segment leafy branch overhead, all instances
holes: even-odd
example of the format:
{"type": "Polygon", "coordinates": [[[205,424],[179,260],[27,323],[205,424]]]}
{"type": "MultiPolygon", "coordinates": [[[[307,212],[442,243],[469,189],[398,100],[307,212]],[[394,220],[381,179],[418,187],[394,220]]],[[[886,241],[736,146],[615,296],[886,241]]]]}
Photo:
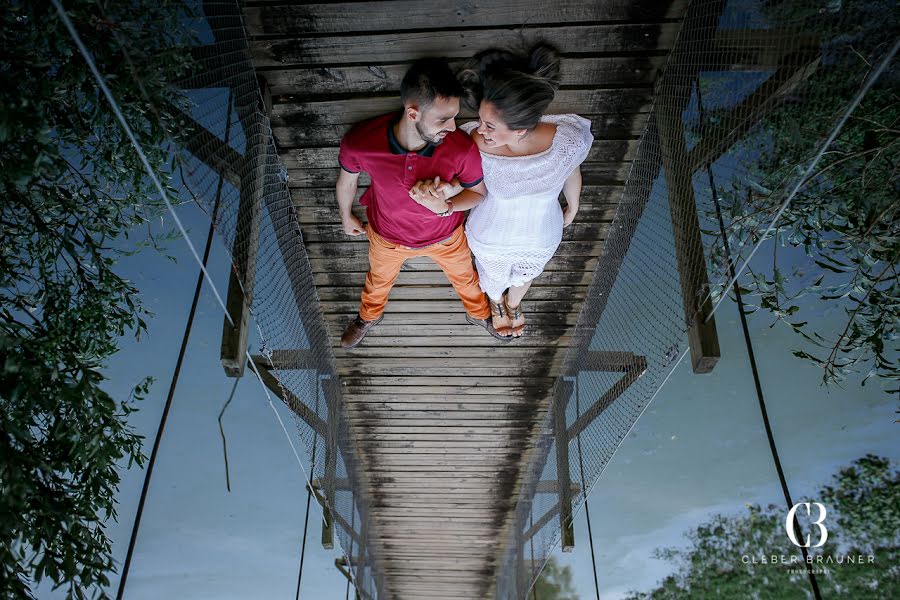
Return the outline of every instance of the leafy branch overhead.
{"type": "MultiPolygon", "coordinates": [[[[806,339],[815,349],[797,350],[795,355],[822,367],[824,383],[839,382],[852,372],[866,371],[865,380],[873,375],[894,382],[900,381],[900,353],[896,342],[900,317],[900,278],[897,271],[900,252],[900,66],[896,57],[861,103],[788,206],[771,235],[771,267],[753,262],[740,283],[754,310],[765,310],[806,339]],[[779,264],[779,249],[787,245],[802,249],[809,258],[810,266],[787,271],[779,264]],[[807,313],[837,306],[842,314],[829,321],[827,331],[807,313]]],[[[740,141],[736,149],[741,159],[742,176],[726,183],[724,177],[720,194],[731,246],[736,252],[758,242],[762,231],[877,63],[900,34],[900,6],[879,0],[850,0],[822,9],[819,1],[765,2],[764,12],[773,25],[801,34],[818,36],[820,45],[817,68],[808,79],[795,88],[740,141]]],[[[723,270],[724,260],[720,250],[712,256],[712,269],[723,270]]],[[[721,111],[711,110],[706,119],[722,119],[721,111]]]]}
{"type": "MultiPolygon", "coordinates": [[[[103,594],[114,566],[105,522],[116,517],[117,465],[143,462],[140,439],[124,420],[149,391],[150,379],[139,382],[128,398],[115,398],[104,390],[103,368],[125,334],[139,335],[147,328],[136,287],[116,272],[117,260],[138,246],[130,238],[161,213],[140,163],[51,4],[42,2],[13,2],[4,8],[0,84],[0,233],[0,525],[0,596],[32,597],[33,586],[45,579],[65,588],[69,598],[103,594]]],[[[182,5],[167,1],[119,3],[90,0],[66,2],[66,8],[157,171],[165,178],[174,165],[166,141],[174,135],[176,119],[165,107],[184,103],[169,85],[185,68],[183,46],[188,42],[182,5]]]]}

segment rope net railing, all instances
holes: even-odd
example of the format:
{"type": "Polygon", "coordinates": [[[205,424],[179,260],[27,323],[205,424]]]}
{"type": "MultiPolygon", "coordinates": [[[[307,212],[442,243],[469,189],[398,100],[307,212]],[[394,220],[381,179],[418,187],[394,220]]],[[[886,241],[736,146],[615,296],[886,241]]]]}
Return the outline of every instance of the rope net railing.
{"type": "MultiPolygon", "coordinates": [[[[183,196],[190,197],[209,213],[218,198],[220,206],[215,219],[216,231],[229,250],[233,263],[225,303],[235,325],[223,324],[222,362],[229,376],[257,377],[290,407],[310,465],[309,482],[323,511],[327,538],[336,536],[344,557],[340,566],[352,579],[359,598],[379,598],[381,586],[368,541],[366,490],[350,435],[330,344],[320,311],[316,290],[283,166],[277,152],[267,114],[267,98],[254,73],[239,3],[230,0],[187,5],[194,16],[185,18],[200,43],[191,48],[190,74],[175,83],[185,99],[180,116],[184,134],[176,141],[183,196]],[[251,323],[255,325],[260,348],[246,352],[251,323]]],[[[302,500],[297,498],[297,509],[302,510],[302,500]]]]}
{"type": "MultiPolygon", "coordinates": [[[[525,598],[557,543],[566,551],[575,546],[572,522],[626,435],[683,358],[689,360],[695,373],[710,372],[720,357],[714,311],[732,285],[710,181],[714,180],[735,272],[746,271],[765,287],[782,284],[752,271],[751,254],[762,241],[802,237],[809,228],[832,228],[838,238],[840,223],[828,223],[820,206],[826,193],[868,173],[878,184],[868,190],[873,215],[884,214],[897,199],[896,128],[900,116],[896,52],[900,29],[896,3],[733,0],[695,0],[688,8],[674,46],[655,85],[654,100],[602,255],[595,272],[547,412],[538,434],[498,570],[496,598],[525,598]],[[842,163],[841,177],[821,159],[824,150],[829,164],[842,163]]],[[[887,222],[877,224],[900,234],[900,224],[887,222]]],[[[603,531],[594,534],[602,545],[603,531]]]]}

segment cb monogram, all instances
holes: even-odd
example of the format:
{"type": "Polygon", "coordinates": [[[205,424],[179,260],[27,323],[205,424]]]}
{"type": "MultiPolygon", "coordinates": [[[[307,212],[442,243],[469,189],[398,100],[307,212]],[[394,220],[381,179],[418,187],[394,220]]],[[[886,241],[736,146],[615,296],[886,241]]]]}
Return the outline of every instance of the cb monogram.
{"type": "Polygon", "coordinates": [[[807,510],[807,515],[811,516],[810,504],[815,504],[819,509],[819,518],[811,524],[818,526],[821,537],[820,541],[813,547],[817,548],[823,546],[826,542],[828,535],[827,529],[823,524],[826,517],[826,509],[824,505],[818,502],[805,502],[795,504],[790,510],[787,515],[785,523],[785,529],[792,543],[799,547],[810,548],[810,537],[807,533],[805,543],[801,544],[796,538],[794,529],[792,526],[793,520],[798,507],[803,506],[807,510]]]}

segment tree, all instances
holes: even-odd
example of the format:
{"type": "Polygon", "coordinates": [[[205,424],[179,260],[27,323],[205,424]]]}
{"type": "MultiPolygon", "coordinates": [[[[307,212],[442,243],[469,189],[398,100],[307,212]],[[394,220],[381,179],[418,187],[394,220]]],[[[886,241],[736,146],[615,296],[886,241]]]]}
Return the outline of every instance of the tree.
{"type": "MultiPolygon", "coordinates": [[[[900,381],[900,353],[896,342],[900,317],[900,216],[900,86],[900,63],[895,59],[869,92],[782,215],[772,235],[772,271],[748,269],[740,284],[750,303],[750,311],[766,310],[820,349],[813,351],[796,350],[793,354],[822,367],[824,384],[836,383],[863,367],[869,371],[863,381],[874,375],[893,382],[900,381]],[[835,333],[811,329],[806,313],[815,304],[797,302],[806,295],[828,304],[841,302],[845,313],[835,333]],[[803,249],[816,266],[811,276],[801,270],[789,273],[778,266],[778,247],[785,244],[803,249]]],[[[849,0],[827,3],[827,8],[817,0],[767,0],[761,4],[772,25],[795,33],[819,36],[820,56],[817,70],[764,118],[737,145],[743,176],[721,186],[720,193],[732,249],[758,242],[764,228],[796,180],[879,61],[900,34],[900,5],[888,0],[849,0]]],[[[715,108],[704,115],[708,123],[720,123],[728,111],[715,108]]],[[[713,268],[721,270],[724,264],[720,243],[712,258],[713,268]]],[[[718,237],[718,229],[708,232],[718,237]]]]}
{"type": "Polygon", "coordinates": [[[572,572],[570,566],[560,566],[553,557],[550,556],[539,575],[528,598],[536,598],[540,600],[579,600],[572,583],[572,572]]]}
{"type": "MultiPolygon", "coordinates": [[[[677,571],[663,580],[654,590],[646,593],[631,592],[629,600],[689,598],[693,599],[720,598],[792,599],[812,596],[803,563],[790,564],[770,563],[755,563],[743,557],[795,556],[802,561],[800,550],[791,543],[784,529],[786,512],[785,507],[749,505],[746,514],[735,516],[717,515],[687,534],[689,545],[684,549],[659,549],[654,555],[676,563],[677,571]]],[[[890,599],[900,597],[900,497],[900,473],[884,458],[866,455],[835,475],[833,484],[822,487],[809,501],[822,503],[827,509],[826,525],[828,536],[825,546],[809,549],[812,556],[821,556],[826,572],[816,574],[824,598],[877,598],[890,599]],[[848,563],[843,559],[847,556],[875,556],[874,563],[848,563]]],[[[815,526],[805,523],[803,527],[815,544],[818,537],[815,526]]]]}
{"type": "MultiPolygon", "coordinates": [[[[33,585],[48,577],[56,586],[65,586],[70,597],[102,596],[114,566],[104,522],[116,518],[117,462],[142,463],[141,440],[124,420],[148,390],[150,380],[140,382],[128,398],[113,398],[103,390],[103,365],[118,349],[118,340],[128,332],[138,336],[146,329],[137,289],[115,271],[118,256],[137,248],[128,238],[162,210],[139,161],[55,10],[47,1],[11,2],[2,13],[3,35],[0,40],[0,256],[0,596],[32,597],[33,585]]],[[[158,173],[166,180],[174,164],[166,142],[175,130],[171,105],[184,106],[184,101],[170,85],[186,66],[184,47],[189,41],[182,6],[170,1],[142,0],[126,3],[80,0],[68,2],[67,11],[158,173]]]]}

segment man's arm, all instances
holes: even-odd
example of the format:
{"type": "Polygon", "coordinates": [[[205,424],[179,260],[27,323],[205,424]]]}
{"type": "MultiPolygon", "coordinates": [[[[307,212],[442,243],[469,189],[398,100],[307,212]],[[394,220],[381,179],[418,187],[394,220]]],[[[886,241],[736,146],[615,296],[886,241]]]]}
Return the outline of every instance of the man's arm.
{"type": "Polygon", "coordinates": [[[450,182],[441,182],[438,177],[433,181],[419,181],[410,191],[410,195],[416,202],[438,214],[442,214],[449,210],[453,212],[460,212],[468,210],[476,206],[482,202],[487,192],[486,187],[483,181],[471,187],[463,187],[457,178],[450,182]]]}
{"type": "Polygon", "coordinates": [[[361,234],[365,234],[365,230],[359,219],[353,214],[352,209],[357,190],[358,184],[359,173],[350,173],[341,167],[336,186],[336,196],[342,223],[345,234],[353,236],[357,236],[361,234]]]}

